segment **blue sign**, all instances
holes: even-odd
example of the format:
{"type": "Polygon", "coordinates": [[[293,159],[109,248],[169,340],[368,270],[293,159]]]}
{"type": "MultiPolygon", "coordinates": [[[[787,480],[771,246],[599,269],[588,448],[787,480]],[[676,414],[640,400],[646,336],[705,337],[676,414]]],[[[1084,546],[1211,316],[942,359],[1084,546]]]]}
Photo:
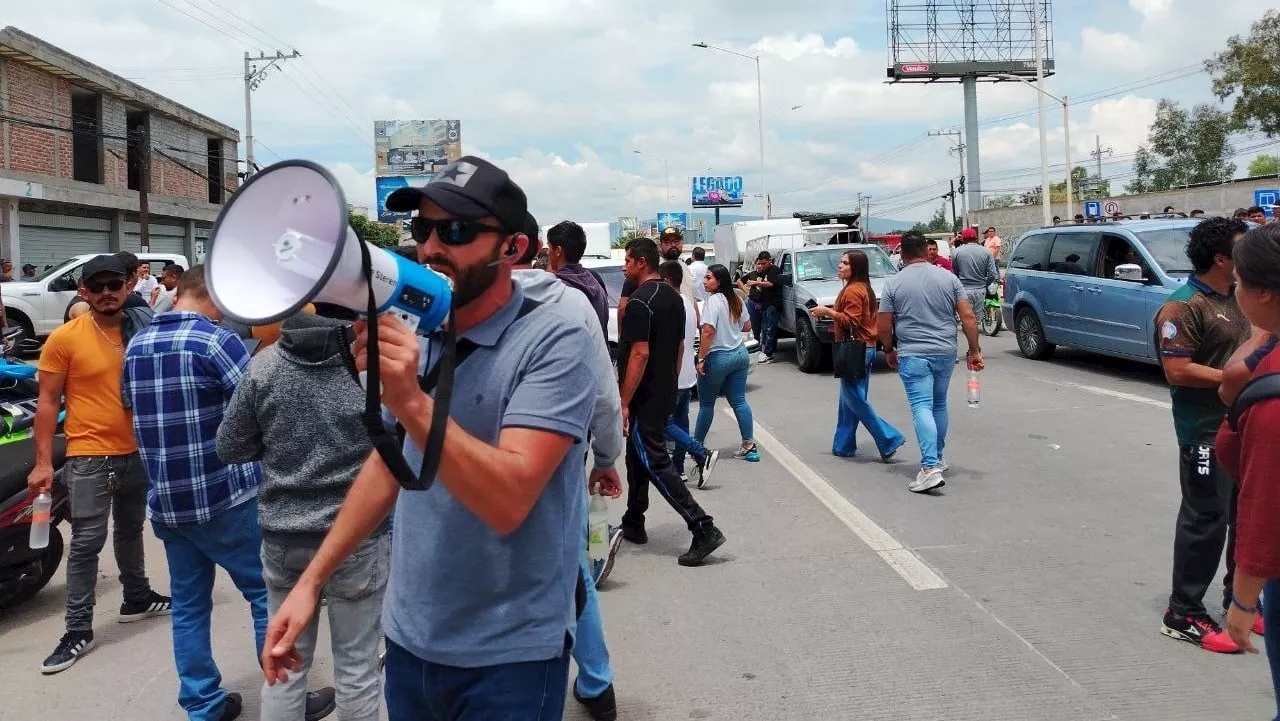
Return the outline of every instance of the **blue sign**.
{"type": "Polygon", "coordinates": [[[743,176],[694,176],[691,180],[691,188],[692,206],[696,208],[705,207],[741,207],[743,203],[743,176]]]}
{"type": "Polygon", "coordinates": [[[656,226],[659,233],[669,227],[674,227],[678,229],[683,233],[688,228],[688,213],[680,212],[664,212],[657,214],[657,221],[656,226]]]}
{"type": "Polygon", "coordinates": [[[1102,205],[1101,201],[1086,201],[1084,204],[1084,208],[1083,212],[1086,217],[1102,217],[1102,205]]]}
{"type": "Polygon", "coordinates": [[[1254,190],[1254,205],[1262,208],[1266,217],[1275,217],[1274,205],[1280,204],[1280,190],[1274,189],[1254,190]]]}
{"type": "Polygon", "coordinates": [[[408,175],[406,176],[381,176],[376,178],[377,212],[377,221],[385,223],[396,223],[407,219],[412,215],[409,213],[394,213],[386,210],[386,199],[394,191],[400,188],[411,187],[424,187],[431,179],[433,175],[408,175]]]}

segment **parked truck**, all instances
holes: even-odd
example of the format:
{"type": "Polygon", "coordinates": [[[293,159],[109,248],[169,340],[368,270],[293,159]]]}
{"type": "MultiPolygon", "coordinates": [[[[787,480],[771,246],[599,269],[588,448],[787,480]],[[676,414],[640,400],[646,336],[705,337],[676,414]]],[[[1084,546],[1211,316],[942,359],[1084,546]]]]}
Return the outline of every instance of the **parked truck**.
{"type": "MultiPolygon", "coordinates": [[[[610,224],[606,222],[588,222],[579,224],[584,230],[587,242],[584,257],[609,258],[613,241],[613,237],[610,228],[610,224]]],[[[540,229],[545,244],[547,233],[553,225],[543,225],[540,229]]]]}

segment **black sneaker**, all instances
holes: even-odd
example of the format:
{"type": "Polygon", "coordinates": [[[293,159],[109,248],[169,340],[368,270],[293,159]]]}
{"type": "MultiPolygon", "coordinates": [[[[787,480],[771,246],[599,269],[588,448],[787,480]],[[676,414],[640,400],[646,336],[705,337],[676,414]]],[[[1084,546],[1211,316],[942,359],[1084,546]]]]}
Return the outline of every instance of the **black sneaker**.
{"type": "Polygon", "coordinates": [[[720,454],[720,450],[711,450],[698,466],[699,476],[696,488],[703,489],[709,481],[720,454]]]}
{"type": "Polygon", "coordinates": [[[332,713],[336,706],[336,691],[334,687],[324,687],[315,691],[307,692],[304,721],[319,721],[332,713]]]}
{"type": "Polygon", "coordinates": [[[695,535],[689,550],[678,558],[679,565],[689,567],[701,565],[706,558],[727,540],[719,529],[713,526],[710,530],[695,535]]]}
{"type": "Polygon", "coordinates": [[[94,647],[94,636],[92,631],[67,631],[62,637],[54,651],[42,663],[41,672],[46,675],[60,672],[74,665],[79,658],[94,647]]]}
{"type": "Polygon", "coordinates": [[[225,695],[222,714],[218,717],[218,721],[232,721],[240,716],[242,712],[243,702],[241,694],[234,692],[230,692],[225,695]]]}
{"type": "Polygon", "coordinates": [[[149,597],[139,601],[126,601],[121,605],[119,623],[128,623],[164,615],[169,615],[172,611],[172,602],[170,597],[161,595],[153,591],[149,591],[149,597]]]}
{"type": "Polygon", "coordinates": [[[1160,630],[1162,634],[1175,639],[1189,642],[1211,652],[1229,654],[1239,653],[1241,649],[1215,621],[1207,615],[1192,615],[1182,616],[1166,611],[1160,630]]]}
{"type": "Polygon", "coordinates": [[[617,717],[617,711],[614,687],[611,683],[601,695],[591,698],[586,698],[579,695],[575,685],[573,694],[576,701],[585,707],[592,721],[615,721],[617,717]]]}
{"type": "Polygon", "coordinates": [[[643,526],[630,525],[624,522],[622,526],[622,537],[629,542],[638,545],[645,545],[648,541],[647,532],[643,526]]]}

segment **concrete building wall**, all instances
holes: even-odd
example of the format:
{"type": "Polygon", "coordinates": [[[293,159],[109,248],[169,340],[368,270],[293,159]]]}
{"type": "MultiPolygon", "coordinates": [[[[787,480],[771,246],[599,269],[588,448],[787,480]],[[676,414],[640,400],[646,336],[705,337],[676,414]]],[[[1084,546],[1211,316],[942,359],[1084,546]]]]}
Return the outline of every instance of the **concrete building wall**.
{"type": "MultiPolygon", "coordinates": [[[[1106,199],[1118,203],[1123,214],[1159,213],[1167,206],[1173,206],[1177,212],[1188,213],[1199,208],[1211,216],[1217,215],[1230,216],[1237,208],[1248,208],[1254,204],[1254,191],[1280,188],[1280,179],[1242,181],[1219,185],[1136,195],[1121,195],[1106,199]]],[[[973,224],[981,229],[994,225],[1002,239],[1011,241],[1027,231],[1042,226],[1042,209],[1040,205],[997,209],[985,209],[971,213],[973,224]]],[[[1067,219],[1068,215],[1065,203],[1053,203],[1051,214],[1067,219]]],[[[1082,204],[1073,202],[1073,214],[1083,212],[1082,204]]]]}

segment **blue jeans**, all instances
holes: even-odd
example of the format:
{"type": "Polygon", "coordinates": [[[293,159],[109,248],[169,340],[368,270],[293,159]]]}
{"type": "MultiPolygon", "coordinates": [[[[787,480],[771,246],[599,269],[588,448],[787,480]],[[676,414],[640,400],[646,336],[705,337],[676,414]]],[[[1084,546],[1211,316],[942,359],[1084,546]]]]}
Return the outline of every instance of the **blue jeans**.
{"type": "Polygon", "coordinates": [[[764,307],[754,300],[748,299],[746,305],[752,328],[752,334],[754,339],[759,341],[763,327],[763,315],[764,307]]]}
{"type": "Polygon", "coordinates": [[[776,306],[765,306],[762,311],[761,351],[767,357],[772,358],[776,349],[778,316],[779,310],[776,306]]]}
{"type": "Polygon", "coordinates": [[[267,623],[267,593],[259,552],[262,540],[258,519],[257,498],[224,511],[207,522],[171,526],[152,520],[154,533],[164,544],[169,570],[172,601],[172,637],[179,682],[178,702],[192,721],[214,721],[222,716],[226,692],[221,686],[222,677],[212,654],[211,637],[212,594],[217,566],[224,569],[250,605],[258,657],[262,653],[267,623]]]}
{"type": "Polygon", "coordinates": [[[716,400],[722,395],[728,400],[738,422],[741,439],[745,443],[753,439],[753,424],[752,413],[746,399],[746,383],[751,360],[744,344],[735,349],[711,351],[706,358],[703,373],[698,380],[699,408],[694,437],[700,445],[704,442],[712,423],[716,400]]]}
{"type": "Polygon", "coordinates": [[[690,404],[692,393],[692,388],[678,390],[675,407],[671,416],[666,419],[665,432],[667,439],[676,445],[671,459],[677,471],[683,472],[686,453],[690,453],[697,462],[701,462],[708,454],[706,448],[699,442],[689,435],[690,425],[690,404]]]}
{"type": "Polygon", "coordinates": [[[834,456],[853,457],[857,451],[856,432],[859,424],[864,425],[876,444],[879,453],[883,456],[895,451],[905,443],[905,437],[891,424],[878,416],[870,403],[868,394],[871,371],[877,351],[873,347],[867,349],[866,358],[867,373],[860,380],[852,381],[841,379],[837,423],[832,449],[834,456]]]}
{"type": "Polygon", "coordinates": [[[575,683],[575,688],[579,696],[586,698],[599,697],[613,682],[613,674],[604,635],[597,591],[591,569],[591,562],[584,549],[582,556],[581,569],[586,591],[586,600],[581,614],[578,618],[572,656],[580,669],[575,683]]]}
{"type": "Polygon", "coordinates": [[[922,455],[921,468],[935,468],[942,465],[948,422],[947,394],[956,359],[955,355],[923,355],[919,356],[900,356],[899,361],[899,371],[912,412],[914,429],[922,455]]]}
{"type": "MultiPolygon", "coordinates": [[[[1270,579],[1264,587],[1262,612],[1264,620],[1264,641],[1273,683],[1273,688],[1278,707],[1280,706],[1280,579],[1270,579]]],[[[1274,720],[1280,721],[1280,707],[1274,720]]]]}
{"type": "Polygon", "coordinates": [[[482,721],[508,719],[515,721],[560,721],[563,715],[569,664],[568,653],[546,661],[515,663],[476,668],[450,667],[421,660],[391,640],[387,638],[384,688],[389,721],[482,721]]]}

